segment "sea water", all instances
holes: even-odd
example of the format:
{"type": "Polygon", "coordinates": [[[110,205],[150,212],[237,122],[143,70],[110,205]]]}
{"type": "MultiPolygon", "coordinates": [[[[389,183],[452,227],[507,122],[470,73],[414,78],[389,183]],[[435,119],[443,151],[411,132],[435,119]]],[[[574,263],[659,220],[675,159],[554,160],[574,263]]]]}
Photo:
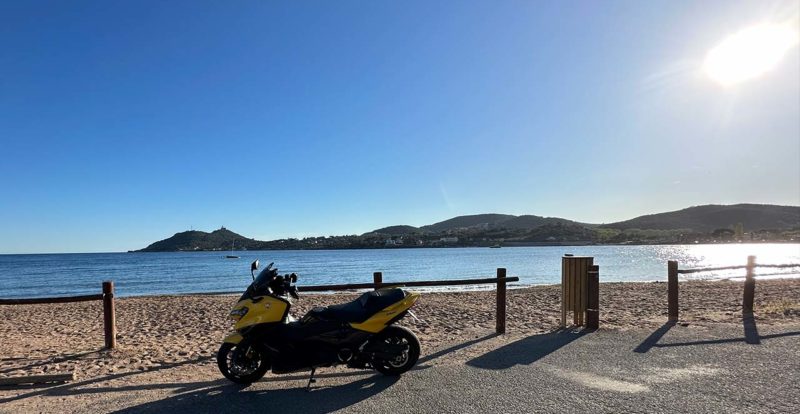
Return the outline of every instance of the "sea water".
{"type": "MultiPolygon", "coordinates": [[[[520,276],[520,285],[551,284],[560,283],[561,257],[567,253],[594,257],[594,263],[600,265],[600,282],[666,281],[667,260],[678,260],[680,268],[714,267],[746,264],[747,255],[756,255],[758,263],[769,264],[800,263],[800,244],[721,244],[713,245],[582,246],[477,248],[429,248],[338,250],[204,252],[54,254],[0,255],[0,298],[45,297],[99,293],[102,280],[114,280],[117,296],[205,292],[243,291],[251,281],[249,271],[250,261],[259,259],[263,267],[272,261],[281,273],[296,272],[300,277],[298,284],[315,285],[372,282],[372,272],[383,272],[383,282],[494,277],[497,268],[506,267],[509,276],[520,276]],[[226,259],[228,254],[239,255],[239,259],[226,259]]],[[[685,279],[708,279],[743,278],[744,270],[699,273],[681,276],[685,279]]],[[[758,277],[800,277],[800,267],[785,269],[759,268],[758,277]]],[[[456,289],[471,289],[468,285],[456,289]]]]}

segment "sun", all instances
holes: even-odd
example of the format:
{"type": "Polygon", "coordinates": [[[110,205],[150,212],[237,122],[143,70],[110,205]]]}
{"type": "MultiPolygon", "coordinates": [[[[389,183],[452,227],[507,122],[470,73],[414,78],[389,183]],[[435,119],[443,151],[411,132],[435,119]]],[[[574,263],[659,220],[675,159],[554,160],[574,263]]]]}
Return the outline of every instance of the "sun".
{"type": "Polygon", "coordinates": [[[739,83],[759,76],[772,69],[780,62],[787,51],[800,42],[797,31],[789,25],[783,24],[766,23],[749,27],[727,37],[722,42],[707,53],[703,66],[704,71],[711,79],[725,86],[739,83]]]}

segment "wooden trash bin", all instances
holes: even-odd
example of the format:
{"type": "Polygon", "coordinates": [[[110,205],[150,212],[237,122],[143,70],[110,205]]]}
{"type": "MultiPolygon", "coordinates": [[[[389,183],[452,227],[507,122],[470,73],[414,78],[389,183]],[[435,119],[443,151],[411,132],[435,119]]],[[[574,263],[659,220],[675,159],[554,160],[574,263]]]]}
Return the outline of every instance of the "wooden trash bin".
{"type": "Polygon", "coordinates": [[[562,258],[562,281],[561,286],[562,290],[561,323],[562,328],[566,326],[567,313],[571,311],[573,314],[573,324],[577,326],[584,325],[584,316],[588,307],[589,295],[589,289],[588,276],[590,268],[593,264],[593,257],[583,256],[574,256],[566,253],[562,258]]]}

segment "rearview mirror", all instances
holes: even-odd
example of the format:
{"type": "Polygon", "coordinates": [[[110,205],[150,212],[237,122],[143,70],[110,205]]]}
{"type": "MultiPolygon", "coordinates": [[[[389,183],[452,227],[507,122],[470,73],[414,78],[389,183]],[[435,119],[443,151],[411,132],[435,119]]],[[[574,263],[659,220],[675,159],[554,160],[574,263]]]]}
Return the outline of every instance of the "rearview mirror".
{"type": "Polygon", "coordinates": [[[253,280],[255,280],[254,271],[258,269],[259,263],[259,262],[260,261],[256,260],[251,263],[251,276],[253,280]]]}

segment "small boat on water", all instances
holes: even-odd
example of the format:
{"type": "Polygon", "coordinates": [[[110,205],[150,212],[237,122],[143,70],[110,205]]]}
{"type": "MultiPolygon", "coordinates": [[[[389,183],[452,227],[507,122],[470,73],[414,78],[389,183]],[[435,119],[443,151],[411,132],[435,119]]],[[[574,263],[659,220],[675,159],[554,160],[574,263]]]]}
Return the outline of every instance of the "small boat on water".
{"type": "Polygon", "coordinates": [[[495,245],[490,246],[490,248],[499,248],[503,247],[499,244],[495,244],[495,245]]]}
{"type": "MultiPolygon", "coordinates": [[[[238,259],[241,257],[236,255],[230,254],[232,255],[226,255],[225,258],[230,259],[238,259]]],[[[234,251],[235,243],[235,239],[233,242],[232,240],[231,253],[235,252],[234,251]]]]}

